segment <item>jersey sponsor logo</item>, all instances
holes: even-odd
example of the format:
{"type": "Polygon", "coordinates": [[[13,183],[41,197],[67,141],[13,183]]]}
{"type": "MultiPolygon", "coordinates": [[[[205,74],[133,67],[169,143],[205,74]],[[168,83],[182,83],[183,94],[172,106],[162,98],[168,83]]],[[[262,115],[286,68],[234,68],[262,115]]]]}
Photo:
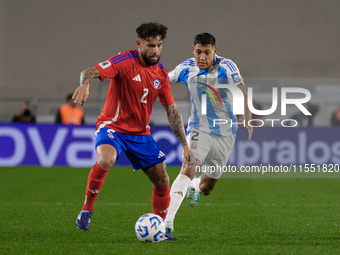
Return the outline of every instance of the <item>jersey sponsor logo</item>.
{"type": "Polygon", "coordinates": [[[111,67],[111,62],[107,61],[105,61],[100,63],[97,65],[101,66],[102,69],[105,69],[109,67],[110,65],[111,67]]]}
{"type": "Polygon", "coordinates": [[[132,80],[141,82],[141,78],[139,73],[137,76],[135,76],[132,80]]]}
{"type": "Polygon", "coordinates": [[[160,85],[160,81],[161,80],[157,79],[155,81],[154,79],[153,86],[155,89],[158,89],[160,85]]]}

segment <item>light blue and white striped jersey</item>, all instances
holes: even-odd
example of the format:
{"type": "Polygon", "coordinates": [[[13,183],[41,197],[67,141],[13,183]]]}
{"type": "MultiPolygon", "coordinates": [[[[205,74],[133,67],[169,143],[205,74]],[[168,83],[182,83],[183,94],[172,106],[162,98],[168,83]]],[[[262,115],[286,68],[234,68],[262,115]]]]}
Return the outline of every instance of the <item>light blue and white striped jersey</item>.
{"type": "Polygon", "coordinates": [[[236,135],[237,124],[233,125],[229,123],[236,123],[238,118],[233,114],[232,103],[233,98],[231,93],[225,88],[213,89],[218,84],[227,84],[236,86],[241,83],[243,83],[243,79],[235,63],[231,60],[215,55],[213,64],[210,68],[204,70],[199,68],[196,63],[195,58],[190,58],[179,65],[168,74],[170,82],[184,82],[188,88],[190,93],[192,104],[188,128],[193,128],[197,130],[209,133],[216,136],[228,136],[232,134],[236,135]],[[207,94],[206,107],[206,114],[202,114],[202,94],[207,94]],[[217,119],[224,120],[228,120],[227,124],[217,124],[223,121],[216,121],[217,119]]]}

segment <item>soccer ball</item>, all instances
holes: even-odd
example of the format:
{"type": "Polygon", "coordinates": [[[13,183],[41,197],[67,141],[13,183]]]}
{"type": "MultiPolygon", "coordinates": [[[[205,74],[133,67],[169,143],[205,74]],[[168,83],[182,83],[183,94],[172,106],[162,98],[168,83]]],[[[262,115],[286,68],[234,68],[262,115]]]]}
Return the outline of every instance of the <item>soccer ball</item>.
{"type": "Polygon", "coordinates": [[[148,213],[141,216],[137,221],[135,225],[135,232],[138,239],[143,242],[158,242],[163,240],[166,232],[166,228],[165,224],[163,220],[160,216],[157,215],[152,213],[148,213]]]}

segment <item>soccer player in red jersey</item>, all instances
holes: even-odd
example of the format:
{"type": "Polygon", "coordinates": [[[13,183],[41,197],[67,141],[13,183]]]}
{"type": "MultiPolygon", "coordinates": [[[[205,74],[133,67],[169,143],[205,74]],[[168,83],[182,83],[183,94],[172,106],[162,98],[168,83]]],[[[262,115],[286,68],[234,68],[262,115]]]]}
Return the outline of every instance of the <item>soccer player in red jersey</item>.
{"type": "Polygon", "coordinates": [[[158,96],[168,116],[169,124],[183,147],[184,161],[190,162],[190,150],[187,143],[182,117],[176,105],[172,95],[167,71],[159,61],[165,36],[168,28],[155,22],[141,24],[136,30],[138,36],[136,50],[127,51],[111,57],[105,61],[87,69],[81,72],[80,85],[74,92],[73,99],[78,106],[82,106],[88,98],[90,82],[95,78],[100,78],[101,82],[110,77],[110,83],[103,111],[98,118],[96,134],[96,151],[98,159],[89,174],[87,185],[85,202],[76,222],[78,228],[84,230],[88,229],[94,209],[94,202],[105,180],[106,175],[119,157],[120,153],[124,151],[131,162],[134,170],[142,169],[153,184],[152,204],[153,212],[165,218],[170,201],[169,177],[166,171],[165,156],[150,134],[149,122],[153,104],[158,96]]]}

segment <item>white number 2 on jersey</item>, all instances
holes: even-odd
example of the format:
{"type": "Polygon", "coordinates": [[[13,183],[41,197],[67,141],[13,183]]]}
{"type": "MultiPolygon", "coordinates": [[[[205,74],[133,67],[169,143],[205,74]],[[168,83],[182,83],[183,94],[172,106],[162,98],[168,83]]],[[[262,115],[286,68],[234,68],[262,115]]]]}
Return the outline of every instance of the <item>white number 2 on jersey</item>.
{"type": "Polygon", "coordinates": [[[147,100],[145,99],[149,92],[149,89],[148,88],[144,88],[143,90],[144,92],[143,96],[141,98],[140,102],[143,103],[147,103],[147,100]]]}

